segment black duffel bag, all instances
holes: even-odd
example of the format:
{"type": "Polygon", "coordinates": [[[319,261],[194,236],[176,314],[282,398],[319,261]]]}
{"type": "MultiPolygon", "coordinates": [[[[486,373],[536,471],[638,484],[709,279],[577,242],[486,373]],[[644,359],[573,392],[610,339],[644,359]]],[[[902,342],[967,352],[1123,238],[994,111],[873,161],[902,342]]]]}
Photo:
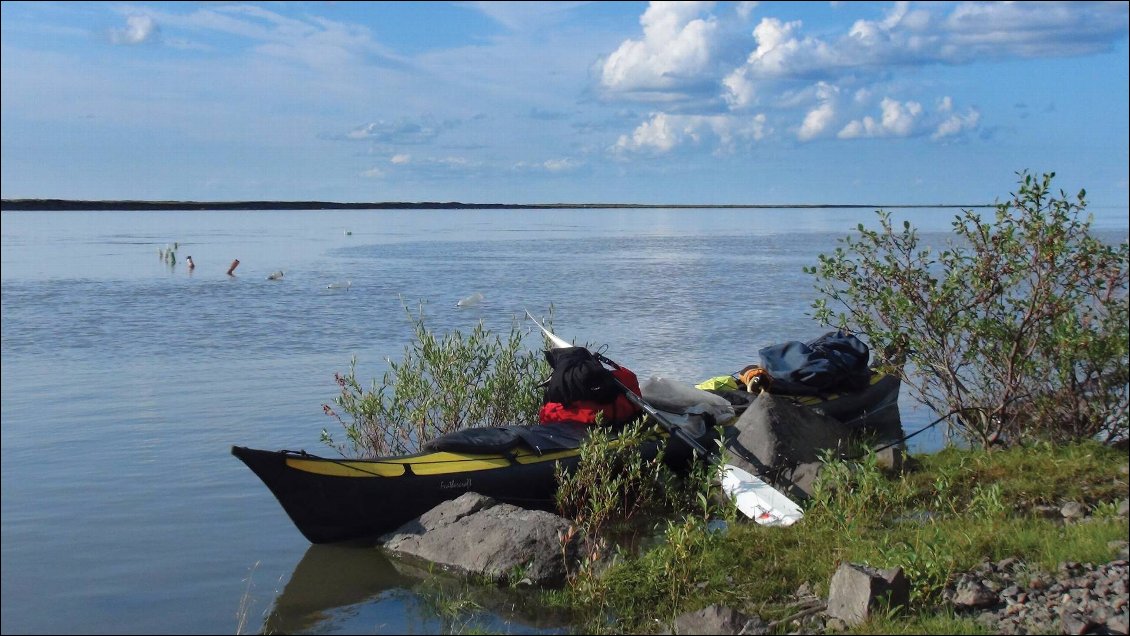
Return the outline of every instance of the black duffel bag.
{"type": "Polygon", "coordinates": [[[854,336],[839,330],[824,335],[807,343],[792,341],[764,348],[759,351],[762,365],[770,376],[770,390],[775,393],[803,395],[825,395],[833,393],[861,390],[870,384],[871,371],[869,365],[870,354],[867,345],[854,336]]]}

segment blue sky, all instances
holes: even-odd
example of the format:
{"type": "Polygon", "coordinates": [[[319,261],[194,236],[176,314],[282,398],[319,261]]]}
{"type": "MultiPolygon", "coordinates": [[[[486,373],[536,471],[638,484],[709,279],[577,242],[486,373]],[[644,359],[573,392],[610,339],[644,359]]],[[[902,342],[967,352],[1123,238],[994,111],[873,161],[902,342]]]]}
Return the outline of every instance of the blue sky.
{"type": "Polygon", "coordinates": [[[107,3],[2,3],[2,112],[0,168],[3,198],[532,202],[733,203],[980,204],[1008,197],[1019,171],[1057,172],[1056,186],[1072,192],[1085,187],[1092,206],[1127,208],[1130,81],[1127,2],[1009,3],[598,2],[392,3],[107,3]]]}

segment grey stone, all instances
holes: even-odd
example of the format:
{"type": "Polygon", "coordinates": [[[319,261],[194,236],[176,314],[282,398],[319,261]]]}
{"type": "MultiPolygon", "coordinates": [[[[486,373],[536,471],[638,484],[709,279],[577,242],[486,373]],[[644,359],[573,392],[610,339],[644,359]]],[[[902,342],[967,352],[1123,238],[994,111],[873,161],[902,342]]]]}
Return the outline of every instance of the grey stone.
{"type": "Polygon", "coordinates": [[[396,555],[419,558],[458,572],[486,577],[499,583],[526,579],[538,586],[558,586],[564,583],[567,567],[575,556],[572,545],[563,546],[562,542],[572,524],[568,520],[548,512],[527,510],[473,493],[466,493],[458,498],[444,503],[382,538],[385,549],[396,555]]]}
{"type": "Polygon", "coordinates": [[[1085,516],[1087,511],[1085,506],[1079,502],[1071,501],[1063,505],[1060,510],[1061,514],[1065,520],[1077,520],[1081,519],[1085,516]]]}
{"type": "Polygon", "coordinates": [[[985,586],[979,581],[967,581],[959,585],[956,591],[953,602],[955,606],[960,609],[989,607],[1000,602],[999,595],[985,586]]]}
{"type": "Polygon", "coordinates": [[[837,570],[830,582],[827,615],[842,621],[849,626],[859,625],[870,617],[872,610],[884,607],[906,606],[909,598],[909,582],[900,567],[882,571],[858,564],[843,563],[837,570]]]}
{"type": "Polygon", "coordinates": [[[848,446],[848,431],[841,422],[808,408],[794,404],[787,398],[762,392],[747,408],[729,432],[726,443],[731,463],[753,474],[768,474],[779,475],[774,483],[792,497],[802,498],[811,496],[813,483],[822,463],[824,450],[835,454],[848,446]]]}
{"type": "Polygon", "coordinates": [[[1087,634],[1095,624],[1090,618],[1075,611],[1066,611],[1061,616],[1061,633],[1071,635],[1078,635],[1087,634]]]}
{"type": "Polygon", "coordinates": [[[902,473],[905,465],[905,449],[899,445],[894,445],[877,452],[875,457],[877,466],[886,471],[893,473],[902,473]]]}
{"type": "Polygon", "coordinates": [[[991,579],[984,579],[981,583],[988,589],[995,593],[999,593],[1003,590],[1005,586],[1001,583],[995,580],[991,579]]]}
{"type": "Polygon", "coordinates": [[[768,634],[768,625],[758,617],[752,617],[728,607],[715,604],[694,612],[685,613],[675,619],[674,633],[681,635],[722,634],[730,635],[747,634],[768,634]]]}
{"type": "Polygon", "coordinates": [[[1114,634],[1127,634],[1130,629],[1130,616],[1125,611],[1108,617],[1106,624],[1107,629],[1114,634]]]}

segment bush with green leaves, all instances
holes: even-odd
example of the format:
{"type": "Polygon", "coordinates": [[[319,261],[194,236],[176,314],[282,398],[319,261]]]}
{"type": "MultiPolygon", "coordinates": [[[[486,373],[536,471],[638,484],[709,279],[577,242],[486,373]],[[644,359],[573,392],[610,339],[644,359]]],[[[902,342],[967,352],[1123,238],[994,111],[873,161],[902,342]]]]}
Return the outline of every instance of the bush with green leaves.
{"type": "Polygon", "coordinates": [[[814,275],[819,296],[814,305],[816,320],[861,334],[881,356],[880,365],[899,372],[915,397],[939,414],[950,414],[954,429],[968,441],[984,445],[1022,443],[1033,438],[1056,441],[1093,438],[1108,441],[1127,436],[1128,374],[1128,244],[1106,244],[1092,233],[1083,190],[1073,197],[1050,190],[1054,172],[1038,178],[1021,171],[1018,191],[996,206],[995,220],[987,221],[974,211],[964,210],[953,221],[954,238],[936,251],[925,245],[908,221],[896,230],[888,212],[878,210],[879,230],[858,226],[859,237],[841,239],[841,245],[804,271],[814,275]]]}
{"type": "Polygon", "coordinates": [[[674,469],[665,460],[665,450],[661,447],[658,453],[645,457],[643,450],[649,444],[666,444],[657,432],[659,426],[646,417],[617,427],[611,427],[600,424],[593,426],[579,449],[579,461],[570,472],[559,464],[555,475],[559,486],[556,495],[557,510],[577,523],[583,533],[595,535],[611,526],[629,523],[636,517],[650,517],[675,511],[684,514],[694,512],[705,518],[722,515],[726,509],[716,499],[719,458],[700,458],[684,468],[674,469]]]}
{"type": "Polygon", "coordinates": [[[356,376],[356,357],[352,360],[348,374],[334,374],[340,391],[331,404],[323,404],[325,413],[337,419],[346,433],[348,444],[336,442],[328,430],[322,429],[322,440],[343,454],[373,457],[416,452],[428,441],[447,433],[475,426],[499,426],[536,423],[543,393],[537,385],[549,376],[550,368],[540,349],[528,350],[523,343],[528,331],[515,319],[508,335],[494,334],[480,321],[467,335],[457,330],[441,335],[435,334],[426,327],[422,306],[415,315],[406,308],[413,327],[413,339],[405,348],[401,362],[391,361],[379,384],[374,380],[370,389],[364,390],[356,376]]]}

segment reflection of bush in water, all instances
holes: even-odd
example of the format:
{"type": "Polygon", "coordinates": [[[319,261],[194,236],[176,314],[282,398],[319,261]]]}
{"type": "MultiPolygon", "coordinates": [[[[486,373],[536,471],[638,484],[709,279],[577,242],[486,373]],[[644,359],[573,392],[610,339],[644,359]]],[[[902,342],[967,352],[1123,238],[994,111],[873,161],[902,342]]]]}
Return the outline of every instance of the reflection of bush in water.
{"type": "Polygon", "coordinates": [[[382,552],[370,546],[356,545],[315,545],[310,546],[276,600],[263,626],[262,633],[297,633],[310,632],[321,623],[332,619],[335,610],[367,601],[388,590],[410,587],[412,581],[398,572],[382,552]]]}
{"type": "Polygon", "coordinates": [[[389,629],[407,621],[401,631],[418,631],[424,623],[455,621],[480,625],[490,631],[502,630],[513,621],[540,630],[558,630],[568,627],[568,618],[547,611],[544,603],[538,604],[538,591],[498,587],[455,576],[432,572],[389,557],[379,548],[366,544],[315,544],[310,546],[279,595],[264,622],[261,633],[270,634],[351,631],[346,624],[356,619],[358,628],[369,632],[377,624],[389,629]]]}

